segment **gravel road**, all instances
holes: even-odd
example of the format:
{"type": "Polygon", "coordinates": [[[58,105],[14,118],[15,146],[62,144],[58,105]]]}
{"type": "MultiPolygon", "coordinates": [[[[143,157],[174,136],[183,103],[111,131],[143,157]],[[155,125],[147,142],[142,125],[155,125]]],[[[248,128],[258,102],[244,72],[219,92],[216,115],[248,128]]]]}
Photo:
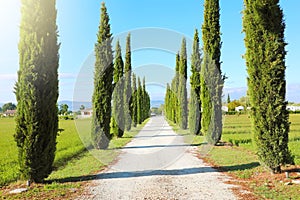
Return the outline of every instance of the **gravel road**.
{"type": "Polygon", "coordinates": [[[203,161],[195,156],[198,147],[194,147],[184,143],[183,137],[176,134],[168,124],[163,117],[152,117],[150,120],[135,138],[127,145],[122,150],[117,162],[99,174],[95,180],[93,180],[91,186],[87,188],[84,196],[79,197],[79,199],[90,199],[113,200],[117,199],[128,200],[171,200],[176,199],[180,200],[219,199],[230,200],[237,199],[230,189],[235,186],[223,183],[229,178],[203,163],[203,161]]]}

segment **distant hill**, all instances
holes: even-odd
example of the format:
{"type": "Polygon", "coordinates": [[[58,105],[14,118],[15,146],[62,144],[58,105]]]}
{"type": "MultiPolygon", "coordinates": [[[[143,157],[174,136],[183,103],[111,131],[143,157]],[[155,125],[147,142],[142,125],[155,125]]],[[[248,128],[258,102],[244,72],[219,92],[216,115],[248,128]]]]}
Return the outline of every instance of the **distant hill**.
{"type": "Polygon", "coordinates": [[[86,109],[87,108],[91,108],[92,107],[92,103],[90,102],[74,102],[66,100],[62,100],[64,101],[60,101],[59,100],[58,105],[65,104],[67,104],[69,108],[70,111],[76,111],[80,110],[81,105],[84,105],[86,109]]]}
{"type": "MultiPolygon", "coordinates": [[[[91,108],[92,106],[92,102],[74,102],[67,100],[62,100],[64,101],[60,101],[59,100],[58,105],[65,104],[67,104],[69,106],[69,110],[72,111],[76,111],[80,110],[81,105],[84,105],[86,109],[87,108],[91,108]]],[[[161,104],[164,104],[164,101],[162,100],[152,100],[150,103],[152,108],[153,107],[160,107],[161,104]]]]}
{"type": "Polygon", "coordinates": [[[151,100],[150,105],[151,103],[151,107],[160,107],[163,103],[164,105],[164,100],[151,100]]]}

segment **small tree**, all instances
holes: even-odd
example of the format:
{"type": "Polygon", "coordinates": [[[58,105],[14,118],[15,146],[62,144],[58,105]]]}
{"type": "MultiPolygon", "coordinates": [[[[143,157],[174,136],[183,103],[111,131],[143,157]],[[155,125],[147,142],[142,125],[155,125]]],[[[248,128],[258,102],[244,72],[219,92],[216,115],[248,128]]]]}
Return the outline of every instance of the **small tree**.
{"type": "Polygon", "coordinates": [[[230,96],[228,93],[227,100],[228,105],[231,101],[230,96]]]}
{"type": "Polygon", "coordinates": [[[84,110],[85,108],[84,104],[83,106],[82,104],[80,107],[80,110],[84,110]]]}
{"type": "Polygon", "coordinates": [[[62,115],[67,115],[68,113],[69,106],[66,104],[62,104],[60,105],[59,114],[62,115]]]}
{"type": "Polygon", "coordinates": [[[10,102],[5,104],[2,106],[3,113],[4,112],[6,112],[8,110],[15,110],[17,108],[16,105],[10,102]]]}

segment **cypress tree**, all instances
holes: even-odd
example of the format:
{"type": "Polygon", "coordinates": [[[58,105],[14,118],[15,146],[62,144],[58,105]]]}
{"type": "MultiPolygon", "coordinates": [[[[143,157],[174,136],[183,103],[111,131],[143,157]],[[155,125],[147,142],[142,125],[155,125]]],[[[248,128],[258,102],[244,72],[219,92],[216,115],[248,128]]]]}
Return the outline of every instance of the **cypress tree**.
{"type": "Polygon", "coordinates": [[[222,114],[221,109],[222,103],[221,98],[224,81],[225,77],[221,75],[221,68],[220,57],[221,53],[220,22],[220,13],[219,0],[205,0],[204,9],[204,22],[202,28],[203,49],[204,53],[203,63],[201,69],[201,99],[202,107],[201,132],[205,134],[209,143],[214,145],[221,139],[222,131],[222,114]]]}
{"type": "Polygon", "coordinates": [[[109,17],[107,11],[106,7],[104,3],[102,3],[101,10],[101,17],[100,22],[99,31],[97,35],[97,42],[95,45],[95,54],[96,58],[94,76],[94,88],[92,101],[93,105],[93,110],[92,129],[91,133],[92,139],[93,144],[96,149],[104,149],[108,147],[111,136],[110,132],[111,110],[111,103],[113,88],[113,64],[112,39],[112,35],[110,31],[109,17]]]}
{"type": "Polygon", "coordinates": [[[133,72],[132,77],[132,94],[133,92],[132,97],[132,123],[135,128],[137,125],[137,102],[138,104],[137,99],[137,91],[136,80],[136,76],[133,72]]]}
{"type": "Polygon", "coordinates": [[[113,102],[113,113],[112,111],[114,123],[116,123],[113,130],[113,134],[119,137],[122,137],[124,133],[124,107],[123,109],[124,101],[123,96],[124,96],[123,92],[124,88],[123,78],[123,70],[124,64],[122,59],[121,48],[118,40],[116,46],[116,51],[114,63],[114,83],[113,102]]]}
{"type": "Polygon", "coordinates": [[[18,103],[16,121],[16,132],[14,136],[18,149],[18,160],[20,166],[21,178],[36,182],[41,182],[52,172],[56,148],[56,140],[58,129],[58,111],[57,107],[58,87],[59,44],[57,42],[57,29],[56,20],[57,12],[55,6],[56,0],[50,0],[46,1],[38,0],[22,0],[22,5],[21,12],[22,16],[20,28],[19,55],[19,64],[18,79],[15,88],[16,99],[18,103]]]}
{"type": "Polygon", "coordinates": [[[147,91],[146,90],[145,77],[143,77],[142,89],[143,93],[143,107],[142,112],[143,118],[142,118],[143,120],[142,121],[146,120],[149,116],[149,110],[151,109],[148,109],[149,100],[147,91]]]}
{"type": "Polygon", "coordinates": [[[228,93],[227,100],[228,105],[231,101],[230,96],[228,93]]]}
{"type": "Polygon", "coordinates": [[[141,124],[143,120],[142,117],[143,96],[142,86],[141,84],[140,77],[138,77],[137,95],[137,120],[138,124],[141,124]]]}
{"type": "Polygon", "coordinates": [[[199,44],[198,30],[196,28],[194,36],[193,50],[191,58],[191,70],[192,74],[190,78],[191,90],[191,94],[189,104],[189,121],[188,119],[189,125],[189,130],[194,134],[200,134],[201,124],[201,115],[200,111],[201,107],[200,92],[200,76],[201,62],[201,58],[199,44]]]}
{"type": "Polygon", "coordinates": [[[252,126],[252,130],[257,147],[257,152],[261,161],[275,173],[281,172],[281,165],[288,164],[293,164],[293,158],[288,148],[288,136],[289,128],[288,113],[286,109],[287,103],[285,99],[286,92],[285,69],[285,57],[286,53],[285,48],[286,44],[284,40],[284,34],[285,24],[283,20],[283,12],[279,5],[279,0],[270,1],[250,0],[245,0],[244,3],[243,29],[245,33],[245,40],[246,52],[245,56],[248,74],[248,92],[250,97],[252,126]]]}
{"type": "Polygon", "coordinates": [[[125,76],[124,82],[125,80],[124,87],[124,99],[125,103],[124,104],[125,122],[125,128],[128,132],[131,128],[131,124],[132,122],[131,117],[132,105],[132,101],[131,80],[132,67],[131,64],[131,46],[130,42],[131,38],[130,34],[128,34],[126,42],[126,46],[125,65],[125,73],[124,78],[125,76]]]}
{"type": "Polygon", "coordinates": [[[188,115],[187,106],[187,90],[186,86],[187,74],[187,61],[186,46],[186,42],[185,38],[183,38],[182,43],[180,56],[179,75],[179,84],[178,88],[179,96],[179,108],[178,112],[179,120],[179,125],[181,129],[187,129],[187,119],[188,115]]]}
{"type": "Polygon", "coordinates": [[[168,120],[171,120],[170,109],[170,102],[171,104],[170,99],[170,86],[168,82],[167,84],[165,98],[165,105],[164,107],[165,111],[165,115],[168,120]]]}

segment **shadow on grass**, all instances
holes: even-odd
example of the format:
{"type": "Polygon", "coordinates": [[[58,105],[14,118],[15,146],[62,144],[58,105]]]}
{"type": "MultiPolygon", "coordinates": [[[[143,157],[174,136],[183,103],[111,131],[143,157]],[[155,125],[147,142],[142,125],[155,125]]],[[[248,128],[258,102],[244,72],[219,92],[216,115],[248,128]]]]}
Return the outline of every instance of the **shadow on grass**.
{"type": "Polygon", "coordinates": [[[69,177],[61,179],[57,179],[49,180],[47,183],[57,182],[58,183],[77,182],[93,180],[106,179],[128,178],[137,177],[145,177],[159,175],[170,176],[177,176],[193,174],[205,173],[209,173],[216,172],[216,170],[210,167],[197,167],[195,168],[186,168],[182,169],[166,170],[154,170],[126,172],[115,172],[101,173],[96,175],[92,175],[73,177],[69,177]]]}
{"type": "Polygon", "coordinates": [[[252,169],[257,167],[260,166],[259,162],[252,162],[250,163],[238,165],[226,166],[217,167],[218,171],[224,172],[239,171],[252,169]]]}
{"type": "Polygon", "coordinates": [[[79,150],[74,153],[68,155],[60,158],[55,161],[53,167],[54,171],[59,169],[60,168],[65,167],[71,160],[81,158],[85,152],[86,153],[89,149],[91,149],[94,147],[91,145],[87,147],[83,147],[79,149],[79,150]]]}

